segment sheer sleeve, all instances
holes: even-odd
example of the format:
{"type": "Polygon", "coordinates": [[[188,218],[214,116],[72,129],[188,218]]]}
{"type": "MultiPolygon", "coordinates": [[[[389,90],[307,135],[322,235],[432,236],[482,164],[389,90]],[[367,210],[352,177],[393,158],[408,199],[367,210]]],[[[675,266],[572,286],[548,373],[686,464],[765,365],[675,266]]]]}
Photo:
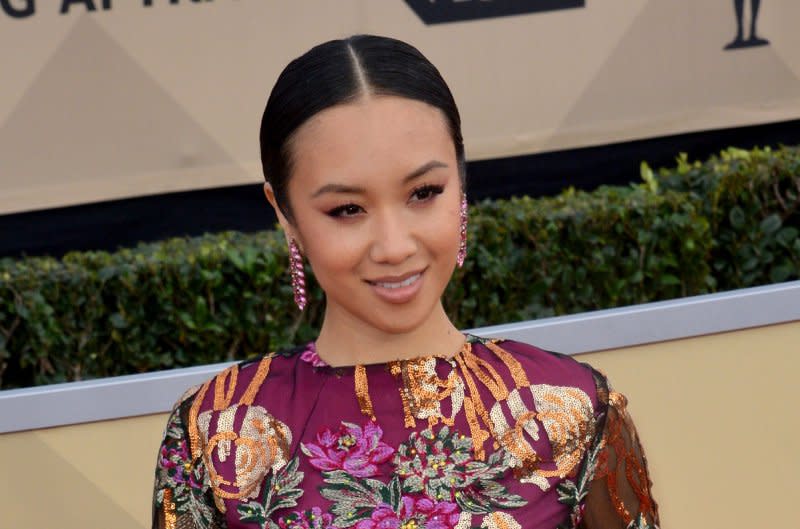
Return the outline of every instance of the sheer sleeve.
{"type": "Polygon", "coordinates": [[[600,401],[607,400],[607,409],[600,434],[597,440],[599,449],[595,473],[590,483],[583,508],[581,527],[585,529],[657,529],[659,522],[657,506],[651,494],[651,483],[643,450],[633,423],[626,409],[627,401],[623,395],[606,389],[599,393],[600,401]]]}
{"type": "Polygon", "coordinates": [[[152,522],[153,529],[224,529],[225,525],[224,520],[215,506],[208,476],[202,458],[193,459],[187,427],[187,419],[193,398],[191,390],[175,407],[169,417],[156,464],[152,522]]]}

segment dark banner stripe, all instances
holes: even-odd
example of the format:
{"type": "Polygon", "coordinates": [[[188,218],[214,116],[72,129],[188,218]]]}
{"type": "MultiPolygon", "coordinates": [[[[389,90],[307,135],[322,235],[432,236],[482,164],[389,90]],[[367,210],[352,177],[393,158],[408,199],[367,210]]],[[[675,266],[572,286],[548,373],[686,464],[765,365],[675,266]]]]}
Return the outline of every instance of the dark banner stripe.
{"type": "MultiPolygon", "coordinates": [[[[40,255],[47,254],[58,256],[72,250],[112,249],[134,245],[140,241],[152,241],[175,236],[189,236],[225,230],[255,231],[273,227],[276,219],[264,198],[261,183],[240,186],[166,194],[0,216],[0,256],[40,255]]],[[[704,158],[728,146],[747,147],[800,143],[800,119],[779,123],[685,134],[592,147],[472,162],[468,164],[469,196],[472,201],[488,198],[499,198],[526,194],[534,196],[551,195],[571,186],[581,189],[592,189],[602,184],[623,185],[639,180],[639,164],[644,160],[654,167],[672,165],[678,152],[687,152],[692,159],[704,158]]]]}

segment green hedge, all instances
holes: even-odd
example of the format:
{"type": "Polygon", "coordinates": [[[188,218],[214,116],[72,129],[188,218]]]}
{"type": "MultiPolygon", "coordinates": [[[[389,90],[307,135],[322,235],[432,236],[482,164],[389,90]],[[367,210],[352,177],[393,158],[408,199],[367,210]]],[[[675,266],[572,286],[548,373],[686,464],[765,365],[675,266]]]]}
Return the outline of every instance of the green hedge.
{"type": "Polygon", "coordinates": [[[627,188],[604,187],[589,193],[570,190],[554,198],[515,198],[508,201],[483,202],[472,210],[469,238],[472,243],[469,260],[456,274],[445,295],[446,307],[459,326],[466,327],[502,323],[673,298],[707,291],[710,279],[707,261],[711,240],[708,224],[684,195],[676,193],[655,194],[641,187],[627,188]]]}
{"type": "Polygon", "coordinates": [[[190,239],[175,239],[111,253],[101,252],[71,253],[62,259],[32,258],[2,264],[0,288],[0,356],[8,365],[1,387],[48,383],[215,362],[257,353],[274,344],[287,343],[303,323],[289,305],[291,290],[285,279],[285,250],[277,233],[267,232],[254,235],[227,233],[190,239]]]}
{"type": "Polygon", "coordinates": [[[662,189],[688,193],[698,209],[709,221],[714,236],[711,263],[718,290],[727,290],[800,278],[800,147],[784,147],[776,150],[767,148],[748,151],[734,148],[730,148],[704,162],[687,160],[686,155],[680,155],[674,168],[661,169],[656,177],[647,165],[643,165],[643,176],[662,189]]]}
{"type": "MultiPolygon", "coordinates": [[[[0,263],[0,355],[5,365],[2,388],[132,373],[246,357],[312,337],[322,315],[321,292],[312,280],[309,306],[302,315],[294,308],[286,265],[286,244],[281,234],[268,232],[251,235],[226,233],[191,239],[177,239],[114,252],[71,253],[62,259],[32,258],[0,263]]],[[[471,208],[469,258],[447,289],[446,304],[458,325],[465,327],[649,301],[705,291],[708,278],[706,262],[711,242],[707,224],[683,196],[675,193],[656,194],[641,188],[605,188],[592,193],[568,192],[556,198],[535,200],[527,198],[481,203],[471,208]]]]}

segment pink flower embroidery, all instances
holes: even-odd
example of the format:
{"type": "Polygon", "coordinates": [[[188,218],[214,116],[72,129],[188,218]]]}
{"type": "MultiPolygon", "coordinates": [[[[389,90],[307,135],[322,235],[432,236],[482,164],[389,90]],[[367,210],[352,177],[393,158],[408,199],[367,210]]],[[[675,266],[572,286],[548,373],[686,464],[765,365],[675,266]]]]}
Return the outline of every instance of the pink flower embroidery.
{"type": "Polygon", "coordinates": [[[316,350],[314,342],[310,342],[305,351],[303,351],[300,358],[304,361],[311,364],[314,367],[321,367],[329,365],[320,358],[316,350]]]}
{"type": "Polygon", "coordinates": [[[177,484],[186,483],[191,487],[197,489],[203,487],[196,480],[192,471],[193,469],[188,451],[188,447],[185,440],[180,440],[180,442],[166,443],[161,447],[160,454],[160,461],[161,467],[165,469],[168,476],[177,484]]]}
{"type": "Polygon", "coordinates": [[[363,428],[354,424],[342,422],[338,432],[332,432],[326,428],[317,433],[317,443],[302,444],[301,448],[306,455],[310,457],[309,463],[315,468],[324,471],[343,470],[355,477],[362,478],[375,476],[377,472],[377,465],[389,461],[395,450],[381,440],[383,432],[379,426],[372,422],[366,423],[363,428]]]}
{"type": "Polygon", "coordinates": [[[282,517],[278,521],[278,526],[282,529],[336,529],[332,524],[332,515],[328,513],[323,513],[319,507],[314,507],[304,512],[296,511],[282,517]]]}
{"type": "Polygon", "coordinates": [[[453,529],[459,521],[460,514],[455,503],[449,502],[436,502],[426,497],[415,499],[409,496],[403,496],[399,510],[397,513],[388,504],[380,504],[371,515],[370,519],[363,520],[356,524],[355,529],[402,529],[411,525],[407,522],[414,522],[414,526],[429,529],[453,529]]]}

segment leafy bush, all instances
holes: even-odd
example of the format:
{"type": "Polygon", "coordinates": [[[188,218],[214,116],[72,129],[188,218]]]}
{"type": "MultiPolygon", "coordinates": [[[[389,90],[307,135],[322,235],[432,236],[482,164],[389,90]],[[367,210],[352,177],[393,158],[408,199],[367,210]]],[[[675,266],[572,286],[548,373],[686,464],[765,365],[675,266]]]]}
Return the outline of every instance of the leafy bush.
{"type": "Polygon", "coordinates": [[[707,223],[681,193],[654,194],[644,188],[604,187],[589,193],[570,190],[554,198],[533,199],[526,197],[480,204],[472,210],[469,241],[473,241],[470,256],[463,269],[457,272],[444,296],[449,312],[460,326],[480,326],[660,300],[706,292],[710,278],[707,264],[710,236],[707,223]]]}
{"type": "Polygon", "coordinates": [[[660,170],[657,176],[643,164],[643,176],[661,189],[687,193],[698,209],[709,221],[713,236],[711,260],[712,271],[718,290],[728,290],[800,278],[800,147],[784,147],[776,150],[768,148],[748,151],[734,148],[730,148],[704,162],[688,160],[685,154],[678,157],[676,167],[660,170]]]}
{"type": "MultiPolygon", "coordinates": [[[[175,239],[114,252],[71,253],[62,259],[38,258],[0,261],[0,387],[13,387],[141,372],[246,357],[311,338],[322,319],[322,293],[312,280],[309,286],[309,305],[302,315],[294,308],[287,268],[288,259],[284,237],[275,231],[255,234],[225,233],[190,239],[175,239]]],[[[445,305],[461,328],[658,300],[705,292],[710,278],[707,258],[712,244],[707,222],[684,195],[670,192],[654,193],[643,186],[634,188],[603,188],[591,193],[569,191],[555,198],[484,202],[470,208],[470,253],[464,268],[457,271],[446,292],[445,305]]]]}
{"type": "Polygon", "coordinates": [[[226,233],[191,239],[175,239],[112,253],[94,252],[69,254],[59,261],[47,258],[33,258],[3,263],[0,274],[0,354],[10,360],[4,385],[28,385],[106,376],[188,365],[210,363],[252,354],[289,341],[304,323],[290,307],[291,289],[285,280],[285,253],[282,236],[268,232],[254,235],[226,233]]]}

